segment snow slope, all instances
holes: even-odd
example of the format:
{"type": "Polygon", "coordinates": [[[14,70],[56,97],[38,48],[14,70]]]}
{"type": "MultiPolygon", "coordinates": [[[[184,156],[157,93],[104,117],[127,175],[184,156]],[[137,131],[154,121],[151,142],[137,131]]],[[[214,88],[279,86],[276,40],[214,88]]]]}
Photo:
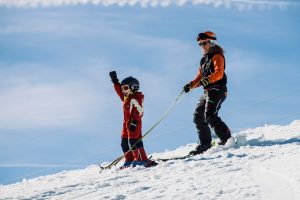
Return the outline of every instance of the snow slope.
{"type": "MultiPolygon", "coordinates": [[[[296,200],[300,200],[300,119],[286,126],[277,126],[273,125],[246,130],[236,134],[238,144],[228,142],[224,147],[218,146],[214,147],[204,154],[183,160],[172,160],[151,168],[136,167],[123,170],[116,168],[99,173],[99,168],[96,164],[85,169],[66,171],[56,174],[40,177],[10,185],[1,185],[0,190],[0,199],[125,199],[202,199],[221,199],[230,200],[237,199],[296,200]]],[[[152,154],[153,158],[164,158],[183,155],[194,148],[195,144],[189,144],[172,151],[152,154]]]]}

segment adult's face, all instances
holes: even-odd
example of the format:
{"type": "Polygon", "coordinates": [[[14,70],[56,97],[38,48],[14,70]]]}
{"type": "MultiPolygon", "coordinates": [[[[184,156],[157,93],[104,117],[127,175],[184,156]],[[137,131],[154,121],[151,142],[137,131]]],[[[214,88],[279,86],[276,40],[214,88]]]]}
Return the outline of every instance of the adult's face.
{"type": "Polygon", "coordinates": [[[210,40],[209,39],[203,40],[200,39],[198,42],[198,43],[202,50],[202,52],[204,55],[208,53],[210,49],[211,45],[210,44],[210,40]]]}

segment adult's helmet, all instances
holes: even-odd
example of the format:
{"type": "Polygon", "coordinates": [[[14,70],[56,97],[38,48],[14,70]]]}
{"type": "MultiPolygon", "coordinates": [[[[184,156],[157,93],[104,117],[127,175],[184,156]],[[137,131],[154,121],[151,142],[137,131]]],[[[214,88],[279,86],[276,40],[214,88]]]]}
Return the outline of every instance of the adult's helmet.
{"type": "Polygon", "coordinates": [[[126,78],[121,82],[121,85],[128,85],[132,92],[137,92],[139,89],[139,81],[135,78],[131,76],[130,76],[126,78]]]}
{"type": "Polygon", "coordinates": [[[207,40],[205,39],[213,40],[217,40],[215,33],[214,33],[210,31],[205,31],[207,32],[199,33],[197,37],[197,41],[202,40],[207,40]]]}

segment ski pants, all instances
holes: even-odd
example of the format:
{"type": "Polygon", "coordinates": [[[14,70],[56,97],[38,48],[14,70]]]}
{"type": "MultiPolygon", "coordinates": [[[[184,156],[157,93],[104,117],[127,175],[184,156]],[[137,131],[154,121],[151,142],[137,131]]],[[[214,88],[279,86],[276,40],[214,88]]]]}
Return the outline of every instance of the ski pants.
{"type": "Polygon", "coordinates": [[[211,133],[209,126],[213,129],[217,136],[222,140],[226,140],[231,137],[230,131],[226,124],[224,123],[218,115],[218,111],[220,110],[222,104],[226,98],[227,94],[227,88],[211,88],[213,89],[206,90],[200,99],[196,107],[194,114],[194,122],[196,126],[198,135],[199,136],[200,144],[205,145],[210,145],[212,140],[211,133]]]}
{"type": "Polygon", "coordinates": [[[125,156],[125,161],[131,161],[135,160],[136,161],[143,161],[148,160],[146,153],[144,149],[143,143],[142,141],[136,142],[140,139],[124,138],[122,137],[121,145],[123,152],[125,156]],[[129,149],[134,145],[135,145],[130,152],[129,149]]]}
{"type": "MultiPolygon", "coordinates": [[[[124,153],[128,151],[131,147],[132,146],[139,140],[137,139],[132,139],[126,138],[122,138],[121,145],[122,149],[124,153]]],[[[143,148],[143,143],[144,142],[140,141],[131,149],[134,150],[139,148],[143,148]]]]}

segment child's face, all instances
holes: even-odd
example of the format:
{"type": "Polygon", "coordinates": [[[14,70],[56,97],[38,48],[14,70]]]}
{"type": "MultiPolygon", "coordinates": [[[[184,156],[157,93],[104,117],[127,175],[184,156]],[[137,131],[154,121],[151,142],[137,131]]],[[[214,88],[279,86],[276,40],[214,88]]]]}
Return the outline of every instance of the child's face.
{"type": "Polygon", "coordinates": [[[128,97],[131,93],[132,95],[132,91],[131,91],[129,86],[127,85],[122,85],[121,87],[123,95],[127,96],[128,97]]]}

